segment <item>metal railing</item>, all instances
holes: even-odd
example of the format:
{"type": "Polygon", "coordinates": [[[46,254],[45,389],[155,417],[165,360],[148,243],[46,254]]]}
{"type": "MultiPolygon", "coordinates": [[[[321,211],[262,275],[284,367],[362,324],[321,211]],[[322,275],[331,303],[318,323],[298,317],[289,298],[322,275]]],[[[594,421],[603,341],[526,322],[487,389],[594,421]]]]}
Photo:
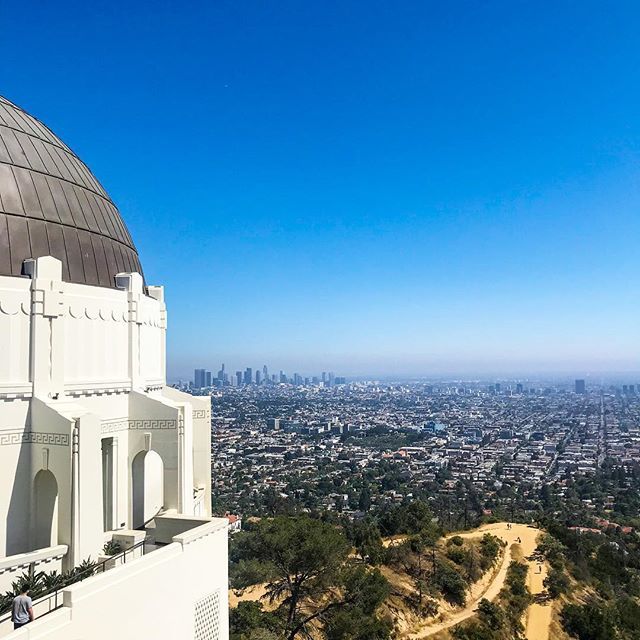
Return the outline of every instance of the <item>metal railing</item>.
{"type": "MultiPolygon", "coordinates": [[[[34,613],[36,618],[40,618],[62,607],[63,603],[62,591],[67,588],[92,576],[102,573],[114,567],[122,564],[126,564],[127,556],[133,554],[136,550],[141,549],[141,555],[145,555],[146,551],[145,547],[146,541],[144,540],[114,555],[83,570],[70,576],[68,580],[48,592],[38,596],[33,602],[34,613]],[[42,612],[40,610],[46,603],[46,610],[42,612]]],[[[0,616],[0,625],[10,620],[13,613],[10,610],[0,616]]]]}

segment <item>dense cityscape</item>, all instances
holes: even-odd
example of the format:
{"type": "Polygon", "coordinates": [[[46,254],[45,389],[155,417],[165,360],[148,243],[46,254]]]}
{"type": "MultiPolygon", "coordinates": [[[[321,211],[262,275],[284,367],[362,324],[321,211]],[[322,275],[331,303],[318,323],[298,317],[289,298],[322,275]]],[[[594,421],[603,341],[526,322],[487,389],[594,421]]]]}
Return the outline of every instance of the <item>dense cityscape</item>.
{"type": "MultiPolygon", "coordinates": [[[[606,458],[624,465],[640,460],[640,396],[634,383],[616,385],[586,385],[582,379],[566,383],[514,381],[485,382],[437,381],[426,383],[347,382],[330,374],[300,383],[296,377],[278,384],[266,376],[261,381],[194,389],[194,393],[211,394],[212,412],[213,509],[251,517],[276,511],[332,511],[357,520],[370,510],[417,497],[434,502],[458,489],[459,498],[472,497],[476,515],[487,514],[501,504],[500,498],[510,494],[524,500],[545,484],[580,474],[594,473],[606,458]]],[[[465,516],[469,516],[469,501],[465,500],[465,516]]]]}

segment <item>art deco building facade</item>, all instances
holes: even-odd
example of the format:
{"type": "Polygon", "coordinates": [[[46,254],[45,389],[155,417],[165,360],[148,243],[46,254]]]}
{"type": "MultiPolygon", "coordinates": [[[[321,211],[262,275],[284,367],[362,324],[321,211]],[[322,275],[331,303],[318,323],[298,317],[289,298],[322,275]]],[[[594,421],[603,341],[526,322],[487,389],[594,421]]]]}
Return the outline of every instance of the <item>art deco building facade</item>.
{"type": "Polygon", "coordinates": [[[100,572],[35,603],[36,621],[14,632],[7,615],[0,615],[0,637],[63,640],[120,638],[227,639],[227,520],[211,518],[210,399],[193,397],[166,387],[165,348],[167,317],[162,287],[146,286],[135,246],[116,207],[84,163],[42,123],[0,97],[0,593],[25,572],[69,571],[88,558],[101,561],[100,572]],[[102,555],[105,544],[113,541],[124,551],[110,556],[102,555]]]}

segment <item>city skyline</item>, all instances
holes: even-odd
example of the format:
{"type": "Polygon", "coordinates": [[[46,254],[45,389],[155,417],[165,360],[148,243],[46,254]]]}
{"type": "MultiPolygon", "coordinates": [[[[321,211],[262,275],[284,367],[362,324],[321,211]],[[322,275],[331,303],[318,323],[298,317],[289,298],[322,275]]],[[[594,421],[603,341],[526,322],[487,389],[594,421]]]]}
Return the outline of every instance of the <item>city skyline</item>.
{"type": "Polygon", "coordinates": [[[3,93],[49,123],[91,165],[129,223],[149,284],[166,283],[168,303],[174,311],[167,355],[170,379],[187,375],[196,360],[278,361],[278,368],[320,371],[330,366],[351,375],[532,371],[604,372],[636,369],[640,356],[635,320],[640,316],[635,239],[639,233],[640,60],[635,31],[640,9],[635,3],[581,7],[563,3],[546,12],[538,6],[409,3],[399,10],[384,3],[317,5],[202,5],[187,13],[170,4],[154,8],[123,6],[38,5],[30,2],[5,7],[2,52],[7,62],[3,93]],[[52,29],[65,44],[52,53],[48,42],[52,29]],[[97,74],[94,60],[110,60],[97,74]]]}

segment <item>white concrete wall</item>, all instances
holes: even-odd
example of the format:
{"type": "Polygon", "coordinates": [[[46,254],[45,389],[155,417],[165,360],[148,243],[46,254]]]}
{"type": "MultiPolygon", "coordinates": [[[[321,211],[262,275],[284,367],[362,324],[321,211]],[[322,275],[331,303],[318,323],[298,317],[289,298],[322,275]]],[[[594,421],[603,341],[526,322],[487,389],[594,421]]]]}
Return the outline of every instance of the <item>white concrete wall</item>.
{"type": "Polygon", "coordinates": [[[193,453],[193,480],[194,488],[204,488],[204,493],[203,501],[204,509],[203,515],[211,516],[211,400],[209,396],[193,396],[166,386],[162,391],[163,396],[174,402],[190,403],[192,407],[193,453]]]}
{"type": "MultiPolygon", "coordinates": [[[[216,519],[175,538],[173,543],[132,562],[114,568],[101,575],[95,576],[64,590],[64,607],[16,631],[8,633],[7,637],[14,640],[138,640],[145,638],[160,640],[228,640],[227,551],[226,519],[216,519]],[[217,598],[218,607],[213,601],[217,598]]],[[[6,623],[0,627],[0,637],[9,630],[6,623]]]]}
{"type": "Polygon", "coordinates": [[[34,381],[39,382],[45,395],[51,390],[59,391],[58,384],[70,392],[74,392],[153,387],[160,388],[165,382],[165,354],[166,310],[161,286],[149,288],[152,295],[144,295],[139,274],[129,274],[118,281],[127,289],[116,289],[61,282],[61,262],[49,257],[37,259],[30,268],[34,278],[0,276],[0,345],[2,349],[0,360],[0,395],[32,394],[34,381]],[[45,365],[39,368],[33,360],[34,352],[45,365]],[[40,370],[47,379],[38,378],[40,370]],[[35,322],[42,317],[46,322],[35,322]]]}
{"type": "Polygon", "coordinates": [[[0,359],[0,389],[6,385],[21,387],[30,383],[30,338],[31,316],[31,280],[27,278],[13,278],[0,276],[0,334],[3,347],[0,359]]]}
{"type": "Polygon", "coordinates": [[[125,382],[128,378],[128,304],[125,292],[83,285],[64,283],[63,320],[64,325],[65,381],[71,383],[125,382]],[[83,350],[83,357],[78,357],[79,348],[83,350]]]}

